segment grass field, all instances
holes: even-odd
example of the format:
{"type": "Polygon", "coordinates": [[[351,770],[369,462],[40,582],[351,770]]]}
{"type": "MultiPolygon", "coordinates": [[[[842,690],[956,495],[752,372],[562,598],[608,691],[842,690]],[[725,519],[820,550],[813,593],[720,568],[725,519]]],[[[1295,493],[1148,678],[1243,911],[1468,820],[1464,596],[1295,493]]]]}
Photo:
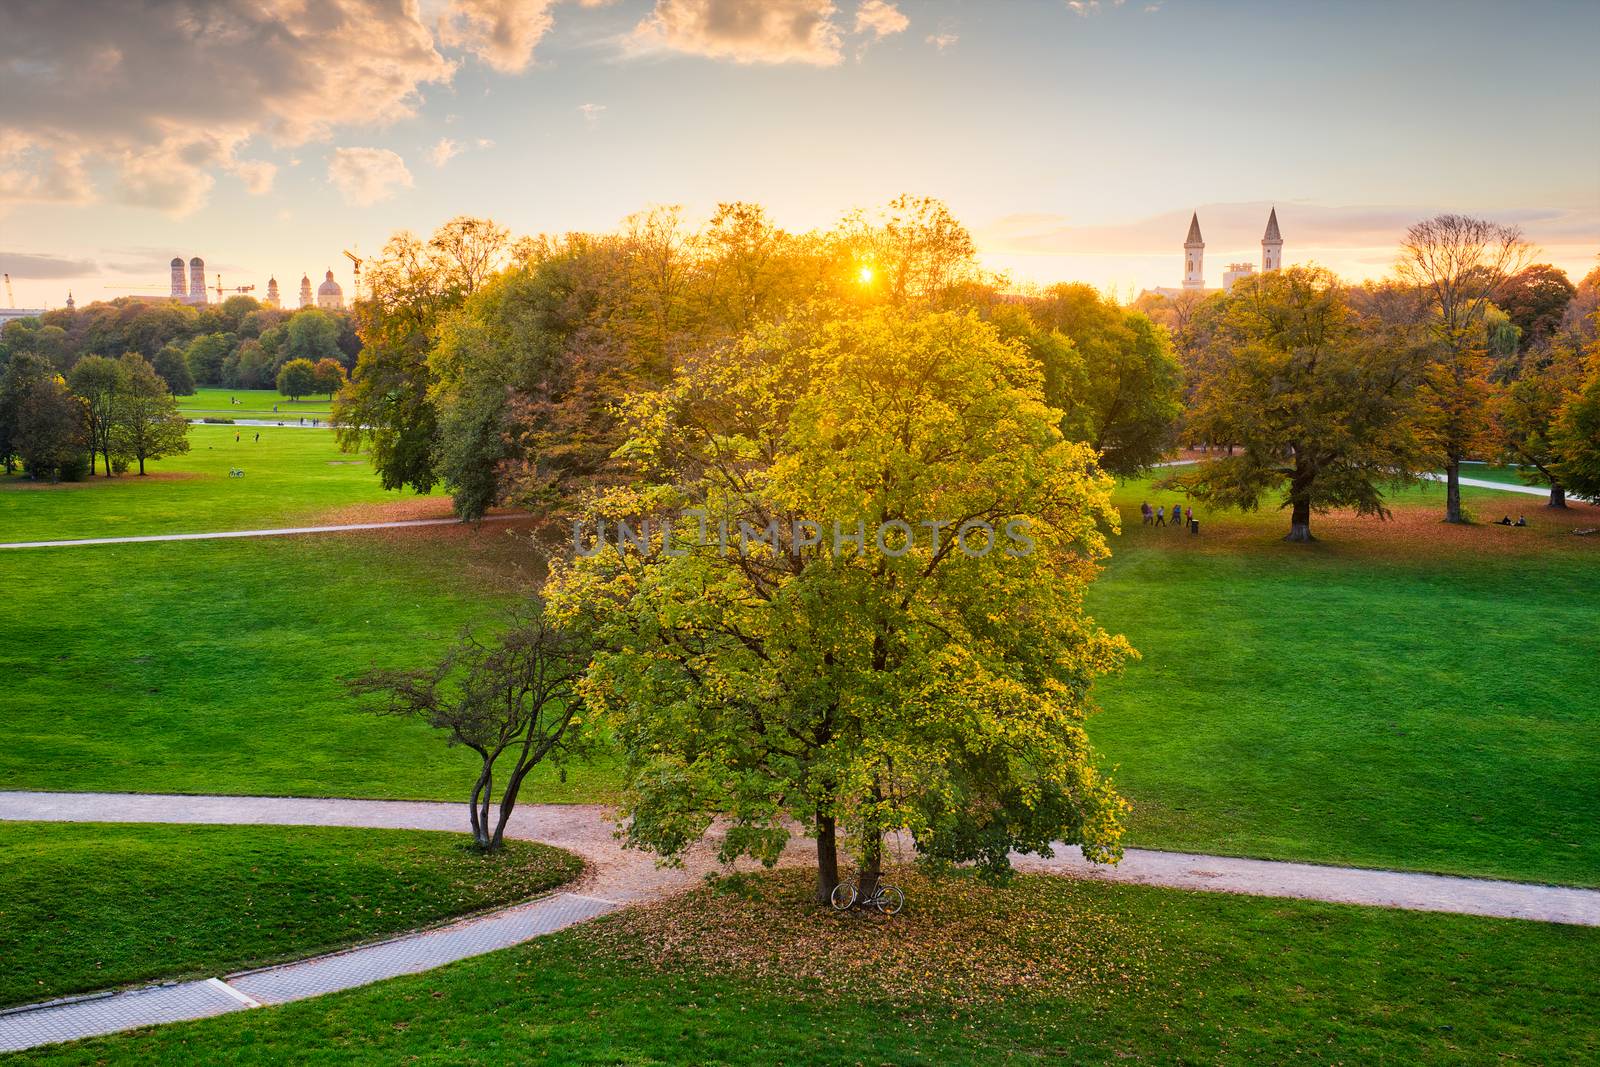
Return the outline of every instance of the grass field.
{"type": "Polygon", "coordinates": [[[961,883],[932,888],[912,879],[909,911],[891,923],[816,913],[803,903],[803,873],[747,881],[738,894],[707,890],[433,972],[307,1002],[25,1054],[19,1062],[61,1064],[341,1064],[359,1062],[628,1064],[1121,1062],[1257,1063],[1584,1062],[1600,1056],[1599,1001],[1592,979],[1600,966],[1600,930],[1038,878],[1020,878],[1007,890],[977,891],[961,883]]]}
{"type": "Polygon", "coordinates": [[[148,464],[149,477],[132,474],[53,486],[31,482],[19,476],[0,476],[0,542],[11,541],[231,530],[301,524],[345,509],[386,505],[412,514],[449,515],[449,502],[445,497],[419,498],[383,490],[365,457],[339,452],[331,431],[295,428],[203,426],[190,426],[191,452],[148,464]],[[244,477],[228,477],[234,467],[244,471],[244,477]]]}
{"type": "MultiPolygon", "coordinates": [[[[1092,588],[1089,607],[1101,625],[1127,634],[1144,658],[1095,690],[1104,712],[1091,721],[1090,734],[1134,805],[1129,842],[1152,847],[1443,871],[1593,885],[1600,879],[1600,697],[1592,673],[1600,654],[1592,592],[1600,575],[1600,544],[1574,537],[1541,513],[1528,530],[1438,524],[1439,491],[1402,493],[1395,523],[1333,517],[1321,526],[1322,543],[1306,546],[1282,544],[1283,514],[1204,516],[1201,537],[1141,527],[1137,502],[1172,498],[1133,483],[1118,490],[1125,524],[1106,574],[1092,588]]],[[[1502,494],[1468,490],[1467,505],[1486,511],[1502,494]]],[[[1568,522],[1600,524],[1600,509],[1582,508],[1568,522]]]]}
{"type": "MultiPolygon", "coordinates": [[[[421,665],[469,623],[490,622],[525,589],[537,562],[522,543],[499,525],[363,534],[12,551],[5,556],[7,608],[0,662],[6,681],[6,744],[0,747],[0,788],[465,799],[476,757],[415,722],[371,715],[355,707],[340,679],[373,665],[421,665]]],[[[577,769],[566,784],[542,768],[523,791],[530,801],[605,797],[613,777],[605,767],[577,769]]]]}
{"type": "Polygon", "coordinates": [[[293,401],[274,390],[249,390],[218,387],[199,387],[194,395],[177,398],[179,407],[193,417],[219,416],[223,417],[254,418],[278,416],[292,419],[317,417],[322,418],[331,415],[331,403],[325,394],[293,401]]]}
{"type": "Polygon", "coordinates": [[[570,853],[534,843],[512,842],[504,853],[486,858],[465,848],[463,834],[309,828],[26,823],[0,824],[0,1006],[161,978],[213,975],[283,958],[301,956],[525,899],[577,876],[583,863],[570,853]]]}

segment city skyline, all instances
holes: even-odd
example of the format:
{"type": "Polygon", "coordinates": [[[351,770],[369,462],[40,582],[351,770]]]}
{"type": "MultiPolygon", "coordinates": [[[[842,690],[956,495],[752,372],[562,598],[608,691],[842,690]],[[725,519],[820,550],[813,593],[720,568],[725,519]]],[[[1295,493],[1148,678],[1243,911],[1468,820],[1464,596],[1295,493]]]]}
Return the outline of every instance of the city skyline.
{"type": "Polygon", "coordinates": [[[0,67],[0,87],[13,105],[0,121],[0,254],[21,306],[59,306],[72,288],[79,304],[120,295],[115,286],[164,285],[168,260],[200,255],[228,287],[334,274],[350,290],[345,247],[371,257],[395,229],[425,233],[454,214],[489,215],[519,233],[606,230],[650,204],[681,203],[691,225],[726,200],[758,200],[788,229],[827,227],[852,208],[872,208],[903,192],[941,197],[973,232],[983,263],[1022,282],[1085,281],[1122,296],[1182,282],[1182,239],[1192,212],[1205,229],[1208,285],[1230,261],[1256,259],[1267,210],[1277,207],[1288,262],[1318,262],[1353,280],[1387,273],[1406,224],[1448,210],[1514,223],[1575,281],[1600,261],[1600,148],[1578,132],[1600,117],[1584,71],[1600,8],[1552,2],[1520,9],[1518,35],[1495,33],[1496,4],[1312,6],[1190,2],[968,3],[682,0],[557,3],[544,0],[456,0],[450,3],[178,4],[149,0],[107,18],[29,0],[7,0],[19,28],[0,67]]]}

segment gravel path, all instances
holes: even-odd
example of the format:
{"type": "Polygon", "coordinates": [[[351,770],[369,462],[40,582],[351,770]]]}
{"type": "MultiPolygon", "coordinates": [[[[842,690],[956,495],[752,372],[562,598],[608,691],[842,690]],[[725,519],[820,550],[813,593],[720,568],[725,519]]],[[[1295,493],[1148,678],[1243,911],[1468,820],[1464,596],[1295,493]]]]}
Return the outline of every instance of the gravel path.
{"type": "MultiPolygon", "coordinates": [[[[392,528],[419,527],[460,524],[461,520],[452,518],[402,520],[366,523],[194,533],[15,542],[0,543],[0,549],[75,547],[100,545],[244,538],[349,532],[392,528]]],[[[510,521],[523,517],[519,515],[490,515],[477,520],[483,522],[510,521]]]]}
{"type": "MultiPolygon", "coordinates": [[[[604,808],[591,805],[521,805],[513,815],[507,834],[569,849],[586,859],[585,875],[562,892],[489,914],[324,956],[219,978],[138,988],[0,1012],[0,1052],[301,999],[416,972],[505,947],[593,918],[615,908],[687,889],[716,867],[713,838],[696,847],[681,868],[659,868],[650,855],[620,848],[604,808]]],[[[1055,858],[1014,857],[1019,870],[1192,890],[1250,894],[1593,926],[1600,926],[1600,891],[1479,879],[1130,849],[1115,868],[1086,863],[1077,848],[1063,848],[1055,858]]],[[[463,804],[335,799],[82,793],[0,792],[0,820],[300,825],[465,831],[463,804]]],[[[784,864],[810,862],[810,842],[798,839],[785,855],[784,864]]]]}

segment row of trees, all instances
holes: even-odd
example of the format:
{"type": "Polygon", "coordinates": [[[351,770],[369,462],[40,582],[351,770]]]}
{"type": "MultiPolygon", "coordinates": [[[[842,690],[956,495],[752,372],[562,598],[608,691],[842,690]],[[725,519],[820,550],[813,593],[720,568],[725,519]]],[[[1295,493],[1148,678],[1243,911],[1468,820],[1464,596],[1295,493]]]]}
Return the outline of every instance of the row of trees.
{"type": "Polygon", "coordinates": [[[1521,465],[1526,479],[1549,485],[1551,507],[1564,507],[1567,493],[1600,498],[1600,484],[1591,476],[1600,440],[1588,427],[1600,372],[1595,301],[1578,298],[1600,287],[1600,271],[1575,288],[1546,264],[1521,270],[1531,250],[1514,229],[1460,216],[1442,216],[1411,227],[1403,242],[1399,278],[1350,288],[1327,271],[1303,267],[1243,280],[1229,294],[1147,307],[1174,323],[1190,386],[1183,434],[1192,441],[1227,447],[1225,453],[1167,481],[1219,506],[1254,508],[1275,497],[1290,511],[1290,540],[1311,540],[1311,514],[1339,507],[1382,516],[1386,488],[1440,470],[1445,477],[1445,521],[1465,522],[1460,495],[1460,464],[1471,456],[1521,465]],[[1516,324],[1494,301],[1503,300],[1526,326],[1516,324]]]}
{"type": "Polygon", "coordinates": [[[146,461],[188,451],[187,424],[166,384],[153,365],[136,352],[125,353],[119,361],[92,355],[76,361],[69,375],[63,377],[49,360],[25,351],[12,357],[0,372],[0,462],[10,474],[20,465],[32,478],[46,480],[77,480],[95,473],[98,464],[106,476],[125,471],[133,463],[144,476],[146,461]]]}
{"type": "Polygon", "coordinates": [[[485,220],[456,219],[426,241],[402,233],[369,272],[372,295],[355,309],[364,348],[350,384],[339,396],[334,413],[348,447],[370,446],[385,486],[426,491],[441,483],[452,493],[459,515],[473,519],[498,502],[560,512],[579,490],[618,475],[614,454],[626,435],[616,413],[619,398],[666,387],[687,358],[737,341],[758,325],[795,318],[819,320],[878,305],[971,311],[1029,353],[1067,437],[1095,447],[1106,470],[1130,476],[1157,460],[1171,444],[1183,379],[1168,339],[1144,314],[1117,306],[1086,286],[1060,285],[1029,299],[1008,296],[977,268],[970,236],[938,201],[901,197],[873,216],[854,214],[830,231],[791,234],[775,226],[756,204],[723,204],[703,231],[688,232],[674,210],[658,209],[630,219],[620,233],[511,241],[506,231],[485,220]]]}
{"type": "Polygon", "coordinates": [[[126,298],[76,309],[56,309],[33,319],[13,320],[0,329],[0,366],[22,352],[43,357],[64,375],[85,355],[133,351],[151,361],[175,395],[191,395],[197,385],[271,389],[283,364],[295,359],[332,360],[347,369],[353,366],[360,347],[350,316],[312,308],[290,311],[266,307],[249,296],[235,296],[219,305],[198,308],[171,302],[154,303],[126,298]]]}

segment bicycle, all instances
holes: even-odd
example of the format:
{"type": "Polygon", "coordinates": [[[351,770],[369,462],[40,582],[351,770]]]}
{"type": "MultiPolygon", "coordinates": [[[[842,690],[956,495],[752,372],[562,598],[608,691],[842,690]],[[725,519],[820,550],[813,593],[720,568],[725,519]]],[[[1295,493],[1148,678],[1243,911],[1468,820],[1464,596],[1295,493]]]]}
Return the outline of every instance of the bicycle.
{"type": "Polygon", "coordinates": [[[834,909],[843,912],[857,905],[876,908],[883,915],[896,915],[902,910],[904,903],[904,894],[899,888],[880,880],[871,896],[858,899],[858,885],[855,879],[838,883],[831,895],[831,902],[834,909]]]}

